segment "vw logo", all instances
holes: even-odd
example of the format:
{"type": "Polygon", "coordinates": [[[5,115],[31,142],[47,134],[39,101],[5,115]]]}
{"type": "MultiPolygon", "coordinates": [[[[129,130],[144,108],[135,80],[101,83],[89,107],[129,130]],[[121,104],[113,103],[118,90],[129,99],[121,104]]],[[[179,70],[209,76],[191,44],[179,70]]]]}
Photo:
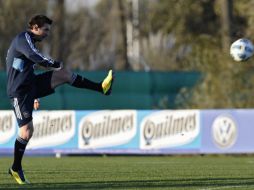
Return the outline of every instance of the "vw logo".
{"type": "Polygon", "coordinates": [[[229,148],[235,144],[237,137],[237,127],[236,123],[231,116],[221,115],[222,116],[218,116],[214,121],[212,125],[212,132],[214,143],[220,148],[229,148]]]}

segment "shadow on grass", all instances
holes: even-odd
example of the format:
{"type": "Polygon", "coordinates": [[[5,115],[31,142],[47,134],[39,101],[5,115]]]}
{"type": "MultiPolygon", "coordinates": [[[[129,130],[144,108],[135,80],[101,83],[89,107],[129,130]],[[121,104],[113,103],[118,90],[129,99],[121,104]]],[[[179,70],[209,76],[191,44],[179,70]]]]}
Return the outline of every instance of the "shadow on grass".
{"type": "Polygon", "coordinates": [[[20,189],[39,190],[43,190],[52,189],[56,190],[73,189],[128,189],[136,188],[141,189],[145,189],[168,188],[173,189],[184,188],[188,187],[189,188],[213,188],[238,186],[243,188],[250,186],[254,186],[254,178],[196,178],[194,179],[187,179],[151,180],[124,181],[106,181],[84,182],[76,182],[54,183],[42,183],[26,185],[22,186],[11,184],[1,184],[0,189],[20,189]]]}

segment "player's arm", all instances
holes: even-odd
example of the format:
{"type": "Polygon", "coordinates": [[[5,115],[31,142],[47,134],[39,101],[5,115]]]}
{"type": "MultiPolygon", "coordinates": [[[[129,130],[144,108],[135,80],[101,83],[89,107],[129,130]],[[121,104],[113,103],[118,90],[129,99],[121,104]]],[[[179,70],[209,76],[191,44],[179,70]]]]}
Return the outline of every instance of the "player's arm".
{"type": "Polygon", "coordinates": [[[30,37],[29,34],[25,33],[23,37],[19,39],[19,41],[17,44],[17,50],[23,54],[30,60],[39,65],[53,70],[60,70],[62,65],[61,66],[61,62],[55,61],[46,57],[40,53],[38,49],[36,48],[32,42],[30,37]]]}

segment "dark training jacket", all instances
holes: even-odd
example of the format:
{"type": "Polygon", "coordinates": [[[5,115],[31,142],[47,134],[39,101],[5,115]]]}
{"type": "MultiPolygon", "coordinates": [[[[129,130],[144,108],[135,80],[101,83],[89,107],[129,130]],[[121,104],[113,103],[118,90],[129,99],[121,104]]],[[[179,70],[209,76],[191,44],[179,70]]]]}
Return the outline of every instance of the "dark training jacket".
{"type": "Polygon", "coordinates": [[[36,37],[32,32],[27,31],[19,34],[14,38],[8,50],[6,59],[7,81],[7,95],[11,98],[24,96],[28,91],[32,89],[35,83],[34,64],[38,64],[42,66],[47,67],[53,64],[55,62],[51,59],[47,58],[41,54],[35,46],[36,37]]]}

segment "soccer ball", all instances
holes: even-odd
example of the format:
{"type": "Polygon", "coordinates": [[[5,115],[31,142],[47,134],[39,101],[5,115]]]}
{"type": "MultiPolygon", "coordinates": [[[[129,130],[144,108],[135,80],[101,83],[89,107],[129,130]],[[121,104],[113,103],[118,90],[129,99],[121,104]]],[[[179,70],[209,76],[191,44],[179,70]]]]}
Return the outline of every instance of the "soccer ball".
{"type": "Polygon", "coordinates": [[[233,58],[234,60],[239,62],[241,61],[245,61],[247,60],[253,55],[254,49],[252,42],[250,40],[242,38],[243,39],[239,39],[232,43],[231,47],[230,48],[230,54],[233,58]]]}

